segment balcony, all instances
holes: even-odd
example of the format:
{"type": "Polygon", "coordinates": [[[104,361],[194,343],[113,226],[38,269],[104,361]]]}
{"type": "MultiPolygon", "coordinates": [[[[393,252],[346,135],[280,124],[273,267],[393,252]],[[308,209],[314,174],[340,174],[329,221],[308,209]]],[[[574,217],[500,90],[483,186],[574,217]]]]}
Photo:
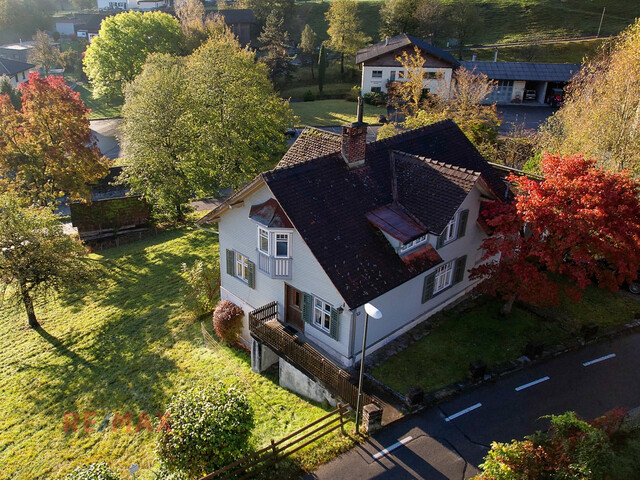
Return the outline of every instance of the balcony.
{"type": "Polygon", "coordinates": [[[282,258],[270,256],[258,250],[258,269],[263,273],[275,279],[292,279],[292,258],[282,258]]]}

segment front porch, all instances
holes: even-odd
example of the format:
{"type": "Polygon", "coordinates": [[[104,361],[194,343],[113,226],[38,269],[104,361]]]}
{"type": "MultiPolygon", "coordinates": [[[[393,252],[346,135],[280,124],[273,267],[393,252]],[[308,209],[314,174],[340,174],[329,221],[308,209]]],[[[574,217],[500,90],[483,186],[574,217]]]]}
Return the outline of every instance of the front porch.
{"type": "MultiPolygon", "coordinates": [[[[358,390],[349,373],[326,358],[316,349],[309,344],[306,339],[283,324],[279,320],[278,302],[274,301],[249,313],[249,328],[251,336],[254,340],[267,346],[281,358],[287,361],[306,375],[317,382],[352,406],[356,406],[358,390]]],[[[362,399],[362,406],[374,402],[373,398],[363,392],[362,399]]]]}

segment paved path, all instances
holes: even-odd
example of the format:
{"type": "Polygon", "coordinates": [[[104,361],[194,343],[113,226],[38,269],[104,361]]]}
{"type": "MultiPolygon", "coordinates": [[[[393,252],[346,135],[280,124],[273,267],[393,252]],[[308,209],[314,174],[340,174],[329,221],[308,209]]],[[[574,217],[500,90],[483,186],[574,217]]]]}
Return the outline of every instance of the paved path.
{"type": "Polygon", "coordinates": [[[585,418],[596,417],[615,407],[633,408],[640,405],[640,332],[566,354],[530,368],[505,377],[497,382],[484,385],[452,400],[395,423],[378,433],[369,441],[325,465],[305,478],[329,480],[350,479],[403,479],[407,478],[446,479],[462,479],[474,476],[492,441],[506,442],[548,427],[548,420],[540,419],[545,414],[559,414],[572,409],[585,418]],[[379,454],[384,448],[389,449],[400,442],[404,442],[386,455],[379,454]]]}

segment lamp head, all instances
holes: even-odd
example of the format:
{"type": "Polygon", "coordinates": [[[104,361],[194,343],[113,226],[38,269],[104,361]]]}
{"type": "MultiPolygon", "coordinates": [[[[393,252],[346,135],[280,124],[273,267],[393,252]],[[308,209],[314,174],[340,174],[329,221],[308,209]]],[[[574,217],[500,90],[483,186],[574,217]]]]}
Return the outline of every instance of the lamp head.
{"type": "Polygon", "coordinates": [[[366,313],[366,314],[375,319],[379,319],[382,318],[382,312],[374,306],[368,303],[364,305],[364,309],[366,313]]]}

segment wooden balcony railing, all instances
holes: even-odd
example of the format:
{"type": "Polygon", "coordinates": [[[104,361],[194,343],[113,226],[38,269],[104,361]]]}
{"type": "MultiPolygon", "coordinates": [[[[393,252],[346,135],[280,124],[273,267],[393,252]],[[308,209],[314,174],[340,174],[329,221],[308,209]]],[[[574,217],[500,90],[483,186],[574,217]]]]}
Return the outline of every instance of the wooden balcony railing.
{"type": "Polygon", "coordinates": [[[258,267],[260,271],[267,274],[272,278],[276,278],[291,279],[291,273],[292,258],[280,258],[267,255],[258,250],[258,267]]]}
{"type": "MultiPolygon", "coordinates": [[[[357,396],[358,390],[352,381],[350,374],[326,358],[309,344],[301,340],[298,336],[292,335],[286,331],[282,323],[278,322],[278,302],[272,302],[249,313],[249,326],[251,335],[256,339],[264,343],[286,360],[318,381],[345,401],[352,405],[357,405],[357,396]]],[[[363,393],[362,406],[373,402],[372,398],[368,395],[363,393]]]]}

